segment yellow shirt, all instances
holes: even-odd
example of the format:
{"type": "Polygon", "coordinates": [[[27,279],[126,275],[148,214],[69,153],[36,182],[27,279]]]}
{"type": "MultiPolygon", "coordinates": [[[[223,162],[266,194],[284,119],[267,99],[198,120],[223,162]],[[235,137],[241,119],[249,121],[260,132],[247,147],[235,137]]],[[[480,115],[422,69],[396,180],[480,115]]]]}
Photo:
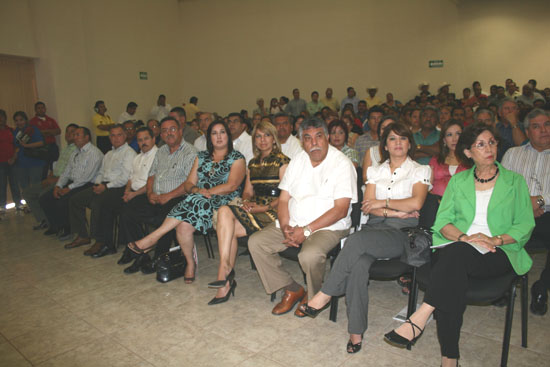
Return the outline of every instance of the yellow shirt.
{"type": "Polygon", "coordinates": [[[327,97],[321,99],[321,102],[323,105],[328,107],[335,112],[337,112],[340,108],[340,102],[335,98],[328,99],[327,97]]]}
{"type": "Polygon", "coordinates": [[[374,106],[380,105],[384,102],[377,96],[374,96],[372,99],[369,95],[369,97],[365,98],[365,100],[367,103],[367,108],[369,109],[374,106]]]}
{"type": "Polygon", "coordinates": [[[106,125],[115,124],[115,123],[111,118],[108,114],[103,115],[103,116],[97,113],[93,116],[92,121],[92,123],[94,127],[96,136],[109,136],[109,131],[105,130],[102,130],[98,128],[101,125],[106,125]]]}
{"type": "Polygon", "coordinates": [[[191,103],[187,103],[184,107],[184,109],[186,113],[186,121],[190,122],[194,119],[196,118],[196,113],[199,112],[200,112],[200,110],[196,105],[191,103]]]}

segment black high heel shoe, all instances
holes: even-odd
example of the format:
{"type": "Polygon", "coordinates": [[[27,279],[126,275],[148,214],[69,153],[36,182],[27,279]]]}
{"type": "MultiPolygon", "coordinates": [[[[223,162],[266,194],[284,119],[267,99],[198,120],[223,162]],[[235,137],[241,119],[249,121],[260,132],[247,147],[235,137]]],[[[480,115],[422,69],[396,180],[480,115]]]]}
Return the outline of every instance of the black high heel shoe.
{"type": "Polygon", "coordinates": [[[324,305],[324,306],[319,309],[310,306],[306,303],[300,306],[300,310],[306,315],[312,318],[313,318],[317,317],[319,313],[320,313],[324,310],[330,305],[330,301],[324,305]]]}
{"type": "Polygon", "coordinates": [[[233,268],[230,273],[227,275],[225,280],[218,280],[208,283],[208,287],[211,288],[221,288],[225,286],[228,281],[231,284],[235,276],[235,272],[233,268]]]}
{"type": "Polygon", "coordinates": [[[402,336],[398,334],[394,330],[384,335],[384,340],[391,345],[401,348],[405,348],[405,347],[409,348],[413,346],[416,342],[422,335],[424,330],[415,324],[409,319],[404,322],[410,324],[413,332],[413,339],[409,340],[402,336]],[[421,332],[417,335],[416,334],[415,328],[421,332]]]}
{"type": "Polygon", "coordinates": [[[355,344],[352,343],[351,338],[350,339],[347,344],[346,349],[347,353],[352,354],[359,352],[361,350],[363,338],[363,334],[361,334],[361,341],[355,344]]]}
{"type": "Polygon", "coordinates": [[[214,297],[212,300],[208,302],[208,305],[214,305],[226,302],[228,301],[230,296],[235,294],[235,289],[237,285],[237,281],[233,281],[229,290],[225,296],[223,297],[217,298],[219,297],[214,297]]]}

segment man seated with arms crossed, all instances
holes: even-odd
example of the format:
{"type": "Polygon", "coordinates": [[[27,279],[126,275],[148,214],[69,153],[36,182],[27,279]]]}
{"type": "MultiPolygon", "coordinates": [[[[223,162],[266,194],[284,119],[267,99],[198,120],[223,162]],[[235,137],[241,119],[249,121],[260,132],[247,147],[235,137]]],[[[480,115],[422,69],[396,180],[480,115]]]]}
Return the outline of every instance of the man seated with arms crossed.
{"type": "MultiPolygon", "coordinates": [[[[95,233],[96,242],[92,247],[84,252],[84,254],[97,258],[110,254],[116,253],[116,243],[113,242],[113,233],[115,218],[121,211],[123,205],[138,196],[146,193],[146,186],[149,170],[152,164],[158,149],[155,143],[154,134],[150,128],[142,127],[137,130],[137,140],[141,153],[135,156],[132,162],[130,177],[124,188],[123,194],[121,195],[113,189],[106,194],[110,196],[101,204],[97,230],[95,233]]],[[[133,258],[127,256],[124,261],[118,263],[129,263],[133,258]]]]}
{"type": "MultiPolygon", "coordinates": [[[[65,245],[66,250],[91,243],[92,238],[97,238],[97,233],[100,217],[101,206],[117,197],[121,197],[131,172],[132,162],[137,153],[126,143],[126,132],[123,126],[119,124],[115,124],[110,129],[110,133],[109,138],[113,148],[105,154],[100,169],[93,186],[81,191],[71,198],[69,204],[70,224],[72,233],[76,233],[77,237],[70,243],[65,245]],[[91,210],[90,223],[90,228],[91,239],[89,234],[86,216],[86,209],[88,206],[91,210]]],[[[97,252],[97,248],[93,248],[84,253],[91,256],[97,252]]]]}
{"type": "Polygon", "coordinates": [[[43,234],[48,235],[59,234],[59,239],[63,241],[72,237],[69,226],[69,201],[72,196],[85,189],[91,187],[96,177],[102,163],[103,155],[100,150],[91,143],[91,134],[89,129],[85,127],[78,127],[74,133],[74,143],[76,148],[70,157],[67,166],[57,182],[53,190],[51,190],[42,195],[39,200],[40,205],[50,225],[49,229],[43,234]]]}
{"type": "MultiPolygon", "coordinates": [[[[266,292],[270,294],[280,289],[285,291],[282,300],[272,311],[275,316],[290,312],[297,302],[307,303],[307,296],[303,287],[297,283],[282,267],[282,261],[278,254],[288,247],[302,247],[298,256],[301,267],[306,274],[309,295],[319,291],[323,280],[327,253],[339,243],[340,239],[348,234],[351,223],[351,204],[357,201],[357,183],[356,171],[350,160],[337,149],[329,145],[327,124],[318,118],[310,118],[301,124],[299,132],[304,150],[291,161],[279,186],[281,191],[278,208],[278,221],[253,234],[249,240],[249,250],[253,258],[266,292]]],[[[295,315],[299,317],[306,316],[297,309],[295,315]]]]}
{"type": "Polygon", "coordinates": [[[73,142],[74,138],[74,132],[79,127],[75,124],[70,124],[66,127],[65,134],[65,139],[67,146],[61,150],[58,160],[54,163],[52,173],[39,184],[32,184],[22,191],[27,204],[38,223],[38,224],[33,227],[33,230],[47,229],[48,225],[45,215],[39,203],[39,197],[47,192],[54,189],[55,185],[69,162],[69,158],[76,148],[73,142]]]}
{"type": "MultiPolygon", "coordinates": [[[[197,149],[183,139],[183,132],[184,128],[176,118],[169,116],[161,120],[161,136],[166,144],[159,148],[149,171],[146,186],[146,195],[139,195],[124,204],[120,218],[120,242],[127,243],[135,241],[144,237],[143,224],[150,224],[158,227],[164,220],[169,211],[180,201],[185,192],[184,184],[197,155],[197,149]]],[[[139,257],[131,266],[125,269],[125,273],[135,273],[141,269],[143,273],[149,274],[155,272],[155,264],[148,255],[139,257]]],[[[171,231],[160,239],[155,249],[154,260],[158,259],[160,255],[169,250],[171,239],[171,231]]],[[[129,250],[125,250],[123,257],[127,259],[129,250]]]]}
{"type": "MultiPolygon", "coordinates": [[[[529,143],[518,147],[510,148],[503,157],[502,165],[506,168],[524,176],[530,192],[535,221],[535,226],[531,238],[540,240],[550,251],[550,123],[549,112],[539,109],[533,109],[526,117],[524,123],[529,143]]],[[[545,266],[538,281],[534,283],[531,290],[532,298],[530,309],[534,314],[543,315],[547,313],[547,300],[550,287],[550,252],[549,250],[545,266]]]]}
{"type": "Polygon", "coordinates": [[[284,112],[280,112],[274,116],[273,124],[277,130],[278,139],[281,145],[281,149],[283,153],[292,160],[295,157],[301,152],[303,151],[300,141],[296,137],[292,135],[292,124],[290,121],[290,116],[284,112]]]}

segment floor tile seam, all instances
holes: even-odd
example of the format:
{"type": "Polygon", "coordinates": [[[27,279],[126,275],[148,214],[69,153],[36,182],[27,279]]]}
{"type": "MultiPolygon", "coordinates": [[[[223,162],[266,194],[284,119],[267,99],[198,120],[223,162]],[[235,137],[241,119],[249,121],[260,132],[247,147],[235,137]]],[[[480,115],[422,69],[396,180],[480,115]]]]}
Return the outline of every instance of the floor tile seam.
{"type": "MultiPolygon", "coordinates": [[[[530,349],[529,347],[525,348],[522,347],[520,343],[519,345],[512,343],[512,340],[510,340],[510,347],[515,347],[529,352],[546,356],[546,355],[550,355],[550,351],[549,353],[545,353],[538,350],[530,349]]],[[[498,339],[496,340],[492,338],[490,338],[486,336],[476,334],[468,332],[464,332],[467,334],[471,334],[483,339],[490,341],[497,341],[500,348],[502,344],[503,340],[502,339],[498,339]]],[[[528,346],[529,344],[529,337],[528,339],[528,346]]],[[[501,347],[499,353],[502,351],[501,347]]],[[[461,339],[462,337],[462,331],[461,333],[461,339]]],[[[500,359],[500,354],[499,355],[499,361],[500,359]]]]}
{"type": "Polygon", "coordinates": [[[116,343],[117,345],[133,355],[137,356],[140,359],[150,365],[156,367],[156,365],[151,362],[144,357],[128,348],[128,347],[121,343],[120,340],[113,336],[114,332],[112,333],[105,333],[105,336],[116,343]]]}
{"type": "Polygon", "coordinates": [[[7,338],[4,334],[0,332],[0,335],[4,338],[6,343],[10,345],[17,353],[29,363],[29,365],[34,366],[34,364],[18,349],[12,342],[12,341],[7,338]]]}
{"type": "Polygon", "coordinates": [[[285,366],[285,365],[280,363],[280,362],[268,357],[269,356],[266,356],[259,353],[261,352],[256,352],[251,356],[240,362],[239,364],[242,364],[251,359],[257,356],[261,356],[261,357],[266,359],[272,362],[277,364],[278,365],[285,366]]]}

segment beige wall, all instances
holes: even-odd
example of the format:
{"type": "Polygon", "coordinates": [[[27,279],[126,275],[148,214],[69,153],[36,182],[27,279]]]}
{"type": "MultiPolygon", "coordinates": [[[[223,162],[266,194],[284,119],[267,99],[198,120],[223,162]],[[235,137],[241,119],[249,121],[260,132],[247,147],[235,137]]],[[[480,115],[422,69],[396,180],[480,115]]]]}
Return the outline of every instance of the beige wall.
{"type": "Polygon", "coordinates": [[[131,99],[139,104],[138,117],[146,118],[159,93],[165,93],[171,106],[178,105],[193,95],[199,96],[199,108],[224,114],[242,108],[253,109],[256,97],[290,96],[293,87],[301,88],[303,98],[309,99],[312,90],[323,92],[327,86],[333,87],[338,98],[344,97],[346,86],[354,85],[360,97],[366,96],[365,87],[372,84],[379,85],[381,98],[389,90],[404,102],[416,94],[418,81],[430,81],[433,91],[443,81],[451,82],[457,94],[474,79],[480,80],[486,90],[491,83],[503,83],[505,77],[510,76],[522,83],[529,78],[537,78],[542,86],[548,85],[550,50],[548,36],[550,2],[543,0],[516,1],[432,0],[300,0],[20,0],[2,0],[3,21],[0,25],[0,54],[35,57],[39,98],[47,103],[50,112],[63,126],[71,122],[88,123],[93,113],[92,106],[96,99],[104,99],[115,120],[131,99]],[[427,62],[432,59],[444,59],[444,69],[430,69],[427,62]],[[138,71],[148,71],[149,81],[139,81],[138,71]]]}
{"type": "Polygon", "coordinates": [[[507,0],[462,0],[459,6],[462,42],[462,56],[464,67],[463,87],[468,83],[474,80],[479,80],[485,89],[489,89],[490,84],[504,85],[505,79],[509,77],[515,80],[520,86],[533,78],[537,80],[539,89],[550,85],[550,2],[546,0],[513,1],[507,0]]]}

